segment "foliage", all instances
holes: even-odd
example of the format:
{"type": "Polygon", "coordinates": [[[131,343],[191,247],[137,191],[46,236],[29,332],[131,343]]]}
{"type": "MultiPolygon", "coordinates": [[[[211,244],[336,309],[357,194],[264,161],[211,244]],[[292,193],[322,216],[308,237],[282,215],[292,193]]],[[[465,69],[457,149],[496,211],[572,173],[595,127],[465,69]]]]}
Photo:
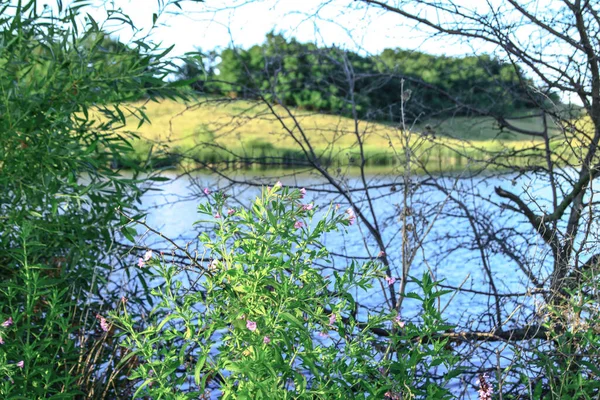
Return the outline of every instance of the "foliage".
{"type": "MultiPolygon", "coordinates": [[[[47,398],[53,396],[71,397],[84,393],[89,397],[111,396],[107,385],[97,392],[93,385],[103,385],[110,368],[109,353],[98,354],[95,314],[115,297],[106,282],[111,271],[119,209],[135,213],[135,204],[141,194],[136,177],[140,170],[133,164],[128,178],[109,168],[115,165],[126,164],[131,147],[129,141],[130,135],[116,130],[127,123],[122,104],[142,97],[155,98],[159,94],[173,98],[176,89],[161,79],[171,71],[163,50],[141,42],[132,43],[133,48],[114,42],[109,46],[100,25],[88,15],[83,23],[79,16],[85,2],[75,2],[65,9],[59,1],[53,11],[33,1],[0,1],[0,182],[0,255],[0,319],[12,318],[13,324],[0,332],[4,344],[0,346],[0,398],[47,398]],[[91,109],[104,115],[103,121],[91,117],[91,109]],[[23,368],[14,367],[23,360],[23,368]]],[[[140,124],[148,121],[143,112],[128,105],[127,109],[140,124]]],[[[109,18],[125,22],[122,15],[114,11],[109,18]]]]}
{"type": "Polygon", "coordinates": [[[190,60],[180,75],[185,79],[196,78],[203,82],[193,84],[207,93],[217,93],[249,99],[264,98],[289,106],[303,109],[350,116],[355,112],[359,118],[398,121],[401,113],[413,120],[423,113],[430,115],[471,115],[474,109],[492,111],[499,114],[531,107],[540,96],[531,81],[527,79],[519,68],[486,55],[474,57],[447,57],[397,49],[386,49],[379,55],[366,56],[332,47],[320,47],[311,43],[300,43],[295,38],[287,39],[281,34],[268,33],[264,44],[253,46],[247,50],[232,48],[224,49],[220,54],[221,59],[216,67],[207,68],[203,60],[190,60]],[[412,91],[413,100],[401,110],[403,94],[412,91]]]}
{"type": "Polygon", "coordinates": [[[600,391],[600,383],[597,378],[600,374],[597,359],[600,349],[600,313],[596,294],[598,281],[597,264],[580,271],[577,275],[570,277],[568,286],[558,303],[538,306],[538,317],[542,320],[546,335],[551,342],[541,341],[532,348],[531,362],[526,365],[518,365],[514,367],[521,373],[521,379],[526,387],[530,388],[530,399],[552,398],[557,399],[590,399],[597,398],[600,391]]]}
{"type": "Polygon", "coordinates": [[[76,301],[69,301],[68,284],[57,270],[43,265],[36,256],[44,246],[36,241],[30,225],[24,225],[19,233],[21,249],[12,254],[12,258],[20,264],[21,271],[11,279],[3,281],[0,286],[0,295],[3,305],[9,313],[3,315],[0,331],[2,346],[0,353],[0,392],[4,398],[26,393],[29,398],[43,398],[60,393],[74,397],[82,394],[77,385],[77,376],[71,373],[71,369],[75,366],[80,355],[76,347],[75,328],[70,320],[76,315],[76,301]]]}
{"type": "MultiPolygon", "coordinates": [[[[190,81],[168,84],[164,78],[175,70],[165,57],[168,52],[142,40],[123,45],[108,36],[97,22],[81,13],[84,1],[46,11],[35,1],[0,1],[0,239],[0,398],[195,398],[208,396],[207,389],[226,398],[452,398],[448,383],[464,372],[460,366],[489,340],[512,341],[511,349],[521,352],[498,376],[519,377],[530,398],[598,398],[598,360],[597,255],[584,264],[577,263],[579,255],[557,258],[551,291],[536,283],[536,293],[545,293],[545,305],[524,329],[510,329],[500,310],[485,331],[455,332],[436,305],[445,292],[428,274],[409,280],[415,292],[400,291],[398,298],[411,299],[421,312],[409,321],[402,318],[397,308],[361,309],[353,293],[366,293],[376,282],[391,282],[385,254],[363,265],[353,260],[343,270],[334,269],[322,236],[340,229],[351,229],[355,209],[340,213],[333,207],[326,211],[301,202],[305,193],[276,185],[268,189],[247,209],[230,207],[226,196],[218,192],[198,208],[214,232],[200,236],[209,264],[187,253],[187,259],[153,256],[150,250],[139,263],[144,294],[134,299],[121,298],[110,275],[119,265],[115,251],[121,212],[139,221],[140,173],[146,157],[134,153],[131,133],[149,120],[140,101],[175,99],[190,81]],[[156,304],[150,314],[138,312],[140,306],[156,304]],[[130,167],[126,177],[113,169],[121,166],[130,167]],[[136,120],[137,127],[128,126],[127,118],[136,120]]],[[[269,35],[266,44],[246,51],[225,50],[216,66],[216,53],[182,68],[187,76],[205,75],[198,90],[273,101],[308,109],[358,117],[393,120],[399,114],[399,95],[414,85],[409,115],[423,109],[434,112],[461,103],[458,113],[468,113],[470,103],[503,111],[528,106],[525,96],[541,107],[545,104],[530,91],[521,71],[487,56],[454,59],[388,49],[375,58],[285,39],[279,35],[269,35]],[[434,94],[447,91],[458,97],[449,102],[434,94]],[[217,72],[235,84],[216,81],[217,72]]],[[[598,170],[588,162],[562,201],[554,193],[555,212],[535,214],[521,198],[498,187],[495,193],[517,205],[503,204],[508,211],[520,209],[557,254],[570,253],[580,227],[595,228],[592,195],[584,194],[598,170]],[[556,239],[562,213],[570,209],[568,234],[556,239]],[[540,226],[547,217],[556,222],[551,236],[540,226]],[[579,219],[588,205],[590,222],[579,219]]],[[[551,110],[564,128],[574,124],[580,134],[563,138],[589,150],[587,160],[597,160],[598,128],[577,127],[578,123],[598,126],[599,113],[591,113],[576,123],[551,110]]],[[[488,213],[478,204],[479,220],[470,219],[481,250],[505,243],[492,236],[503,231],[476,231],[488,213]]],[[[571,161],[544,130],[547,172],[571,161]]],[[[268,140],[248,134],[247,145],[254,151],[270,158],[278,149],[268,140]]],[[[192,132],[206,141],[217,141],[211,125],[205,123],[192,132]]],[[[518,151],[525,157],[541,155],[541,139],[518,151]]],[[[337,129],[353,122],[358,131],[361,120],[327,119],[337,129]]],[[[415,225],[402,224],[402,251],[408,246],[406,231],[415,232],[415,225]]],[[[462,206],[470,200],[463,192],[445,198],[462,206]]],[[[349,134],[336,153],[355,147],[355,139],[349,134]]],[[[406,197],[401,216],[414,215],[406,197]]],[[[126,23],[127,17],[112,11],[108,17],[126,23]]],[[[430,150],[421,137],[417,143],[424,153],[430,150]]],[[[257,102],[246,101],[242,105],[254,111],[257,102]]],[[[332,151],[328,137],[321,152],[332,151]]],[[[346,196],[354,207],[365,203],[346,196]]],[[[408,172],[404,196],[411,191],[408,172]]],[[[258,123],[255,132],[271,132],[258,123]]],[[[122,233],[131,238],[133,230],[127,226],[122,233]]],[[[489,399],[489,383],[480,386],[489,399]]],[[[368,146],[359,148],[371,160],[368,146]]],[[[521,397],[513,391],[503,398],[521,397]]],[[[555,68],[567,76],[573,71],[555,68]]],[[[356,156],[350,149],[343,157],[356,156]]]]}
{"type": "Polygon", "coordinates": [[[323,212],[301,202],[304,193],[277,185],[264,190],[248,209],[227,208],[225,194],[215,192],[211,202],[198,206],[204,223],[214,224],[214,235],[202,234],[200,240],[211,263],[204,269],[201,260],[193,260],[190,267],[181,266],[165,257],[147,257],[146,272],[158,302],[150,315],[142,321],[119,308],[111,314],[111,322],[124,332],[123,344],[140,363],[131,378],[139,381],[137,397],[195,399],[210,389],[222,394],[223,398],[283,399],[292,398],[314,399],[381,398],[402,395],[417,398],[450,398],[446,382],[460,372],[445,339],[436,335],[452,327],[445,324],[434,306],[435,300],[446,292],[436,290],[436,284],[426,274],[421,282],[422,295],[413,294],[423,305],[422,324],[403,322],[396,313],[364,316],[359,323],[352,292],[367,290],[375,279],[385,276],[377,263],[369,262],[362,266],[353,261],[343,272],[334,270],[330,275],[324,275],[318,266],[330,263],[329,253],[320,241],[323,234],[351,225],[354,218],[351,212],[339,213],[333,207],[323,212]],[[425,372],[440,365],[452,372],[439,379],[422,378],[425,372]],[[375,334],[377,330],[389,332],[390,338],[385,340],[375,334]]]}

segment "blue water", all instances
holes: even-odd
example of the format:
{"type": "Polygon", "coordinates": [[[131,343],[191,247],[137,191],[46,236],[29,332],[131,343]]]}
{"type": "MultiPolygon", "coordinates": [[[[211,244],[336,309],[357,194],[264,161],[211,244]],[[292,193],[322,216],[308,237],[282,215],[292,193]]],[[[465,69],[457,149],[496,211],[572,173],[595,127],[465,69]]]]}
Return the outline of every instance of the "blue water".
{"type": "MultiPolygon", "coordinates": [[[[549,189],[544,183],[529,179],[514,179],[509,176],[468,178],[450,177],[436,180],[437,187],[433,187],[427,178],[412,177],[413,182],[421,184],[412,187],[410,199],[413,229],[410,237],[413,243],[423,241],[411,265],[410,275],[418,277],[427,271],[444,284],[462,290],[442,297],[439,307],[446,319],[460,330],[488,331],[492,326],[498,309],[502,321],[509,327],[531,317],[534,306],[534,296],[506,297],[498,305],[486,294],[494,290],[490,283],[490,276],[498,293],[524,293],[533,286],[524,273],[494,243],[484,243],[481,249],[474,246],[477,235],[485,237],[490,229],[500,233],[508,231],[507,242],[515,248],[522,247],[526,260],[540,276],[546,276],[550,273],[546,248],[524,220],[513,212],[502,211],[496,206],[501,200],[494,194],[494,186],[500,186],[516,193],[529,192],[542,205],[549,197],[549,189]],[[477,234],[473,230],[459,202],[475,217],[477,234]]],[[[170,181],[154,185],[153,190],[143,195],[142,206],[148,213],[147,224],[188,249],[202,253],[201,245],[194,240],[199,232],[210,227],[192,225],[198,218],[197,205],[207,200],[202,190],[206,187],[213,191],[221,190],[228,194],[231,206],[240,207],[249,205],[260,191],[260,184],[271,185],[280,179],[283,185],[307,188],[306,204],[312,202],[321,209],[326,209],[332,204],[340,204],[342,211],[348,207],[347,203],[332,186],[322,179],[310,174],[300,174],[292,177],[236,175],[228,179],[206,174],[178,176],[174,174],[166,174],[170,181]],[[245,185],[240,182],[250,180],[256,185],[245,185]]],[[[401,277],[401,225],[399,220],[403,199],[402,177],[384,176],[367,176],[372,206],[389,258],[393,276],[401,277]]],[[[343,268],[349,261],[348,257],[356,257],[360,260],[376,256],[379,249],[365,227],[360,223],[349,227],[347,232],[330,233],[323,241],[329,250],[340,255],[333,258],[332,268],[343,268]]],[[[512,351],[506,350],[498,362],[495,355],[498,343],[483,344],[479,351],[470,355],[470,365],[485,368],[496,368],[499,362],[502,367],[511,362],[512,351]]],[[[380,284],[376,284],[371,291],[352,293],[362,307],[358,317],[365,317],[367,310],[387,309],[380,284]]],[[[350,193],[358,207],[373,219],[360,176],[341,179],[343,189],[350,193]]],[[[155,234],[147,233],[140,227],[140,244],[170,252],[170,246],[155,234]]],[[[403,319],[418,322],[420,310],[419,304],[409,299],[404,302],[401,312],[403,319]]],[[[415,286],[409,284],[408,291],[416,290],[415,286]]]]}

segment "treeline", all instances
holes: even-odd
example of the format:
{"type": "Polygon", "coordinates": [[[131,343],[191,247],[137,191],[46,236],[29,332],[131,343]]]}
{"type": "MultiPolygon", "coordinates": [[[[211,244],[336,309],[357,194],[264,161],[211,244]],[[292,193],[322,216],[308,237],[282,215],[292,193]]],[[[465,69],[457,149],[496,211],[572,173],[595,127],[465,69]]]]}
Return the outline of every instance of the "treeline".
{"type": "Polygon", "coordinates": [[[557,101],[557,95],[545,93],[528,79],[520,68],[489,56],[456,57],[436,56],[420,52],[397,49],[387,49],[377,55],[367,56],[333,47],[319,47],[311,43],[302,43],[293,38],[289,39],[280,34],[269,33],[263,44],[253,46],[249,49],[227,48],[219,53],[213,52],[188,61],[181,69],[180,79],[191,80],[191,87],[200,92],[249,99],[264,97],[278,101],[288,106],[321,112],[381,120],[397,120],[403,105],[405,116],[414,117],[425,114],[431,116],[450,114],[461,115],[501,113],[530,108],[539,103],[541,95],[557,101]]]}

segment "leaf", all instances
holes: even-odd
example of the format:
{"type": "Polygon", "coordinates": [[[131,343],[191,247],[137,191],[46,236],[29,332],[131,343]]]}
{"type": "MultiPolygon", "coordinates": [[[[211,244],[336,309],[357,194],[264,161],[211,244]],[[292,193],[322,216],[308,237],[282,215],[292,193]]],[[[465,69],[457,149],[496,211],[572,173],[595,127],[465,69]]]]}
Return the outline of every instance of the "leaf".
{"type": "Polygon", "coordinates": [[[132,398],[136,398],[138,395],[138,394],[142,392],[143,388],[151,383],[151,380],[148,379],[143,382],[142,385],[141,384],[133,395],[132,398]]]}
{"type": "Polygon", "coordinates": [[[169,314],[160,322],[156,329],[159,331],[163,328],[165,324],[174,319],[178,319],[178,315],[174,314],[169,314]]]}
{"type": "Polygon", "coordinates": [[[83,154],[84,155],[88,155],[95,151],[96,147],[97,148],[99,141],[97,138],[92,144],[87,147],[83,154]]]}
{"type": "Polygon", "coordinates": [[[198,359],[197,365],[196,363],[195,369],[194,376],[196,384],[200,386],[201,382],[201,380],[200,375],[204,366],[207,356],[208,355],[204,354],[198,359]]]}
{"type": "Polygon", "coordinates": [[[290,323],[299,327],[303,327],[304,325],[301,321],[294,316],[287,312],[283,312],[285,313],[280,313],[279,316],[286,321],[290,323]]]}
{"type": "Polygon", "coordinates": [[[127,240],[128,240],[133,243],[135,243],[135,239],[134,236],[137,235],[137,232],[135,228],[131,227],[123,227],[121,231],[127,240]]]}
{"type": "Polygon", "coordinates": [[[446,294],[453,293],[453,290],[443,289],[445,290],[440,290],[433,293],[431,295],[433,298],[440,297],[446,294]]]}
{"type": "Polygon", "coordinates": [[[409,298],[416,299],[421,301],[425,301],[424,300],[421,296],[414,292],[409,292],[404,295],[405,298],[409,298]]]}
{"type": "Polygon", "coordinates": [[[235,363],[231,362],[224,364],[224,369],[236,373],[243,373],[245,369],[239,366],[235,363]]]}
{"type": "Polygon", "coordinates": [[[147,179],[156,182],[166,182],[171,180],[171,178],[158,176],[154,176],[147,179]]]}
{"type": "Polygon", "coordinates": [[[119,107],[120,106],[115,106],[115,110],[117,113],[119,117],[120,122],[123,122],[121,123],[126,124],[126,118],[124,114],[119,107]]]}

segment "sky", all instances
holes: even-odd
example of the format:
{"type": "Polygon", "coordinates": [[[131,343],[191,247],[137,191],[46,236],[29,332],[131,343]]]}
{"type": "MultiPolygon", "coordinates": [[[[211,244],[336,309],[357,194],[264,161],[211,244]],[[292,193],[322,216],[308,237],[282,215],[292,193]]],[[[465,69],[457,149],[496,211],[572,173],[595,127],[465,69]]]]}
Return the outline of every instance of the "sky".
{"type": "MultiPolygon", "coordinates": [[[[170,5],[165,8],[153,27],[153,14],[163,5],[174,0],[62,0],[66,5],[75,1],[89,1],[93,4],[85,9],[97,21],[105,21],[108,9],[121,9],[141,31],[136,32],[137,39],[149,32],[152,40],[162,43],[163,48],[174,45],[171,56],[177,57],[200,49],[204,51],[234,46],[244,48],[264,42],[266,34],[272,31],[294,37],[302,42],[313,42],[328,46],[334,45],[363,54],[376,54],[387,48],[400,48],[404,50],[415,50],[436,55],[455,56],[488,53],[496,53],[494,45],[472,41],[468,43],[440,35],[435,36],[394,13],[382,11],[375,7],[366,7],[361,3],[350,0],[206,0],[202,2],[191,0],[182,1],[182,10],[170,5]]],[[[133,31],[120,21],[114,21],[102,28],[126,44],[132,39],[133,31]]],[[[505,3],[501,0],[453,0],[468,10],[501,8],[505,3]]],[[[524,47],[535,41],[535,32],[522,31],[512,33],[515,40],[524,41],[524,47]]],[[[548,11],[547,7],[556,3],[549,0],[532,0],[528,4],[535,9],[548,11]]],[[[438,15],[427,15],[424,9],[414,10],[422,17],[435,20],[438,15]]],[[[547,50],[556,54],[565,53],[559,48],[547,50]]],[[[54,8],[57,0],[46,0],[54,8]]],[[[403,2],[403,7],[408,7],[411,3],[403,2]]],[[[567,101],[579,101],[570,97],[567,101]]]]}
{"type": "MultiPolygon", "coordinates": [[[[303,42],[316,42],[328,45],[335,45],[357,51],[374,54],[386,48],[418,49],[432,54],[459,55],[472,53],[472,49],[458,43],[431,39],[423,32],[401,24],[401,19],[391,13],[381,13],[372,8],[369,12],[352,7],[352,0],[207,0],[203,3],[186,2],[182,4],[183,11],[171,6],[160,17],[151,37],[167,46],[174,43],[173,55],[180,55],[198,48],[209,50],[233,45],[244,48],[263,42],[266,34],[271,31],[283,32],[303,42]]],[[[113,0],[113,5],[122,9],[124,13],[130,16],[136,26],[145,30],[152,26],[152,15],[157,9],[157,0],[113,0]]],[[[115,25],[110,30],[123,41],[131,39],[131,30],[115,25]]],[[[106,5],[92,8],[90,14],[99,20],[104,18],[106,5]]],[[[479,0],[465,0],[466,4],[481,4],[479,0]]]]}

